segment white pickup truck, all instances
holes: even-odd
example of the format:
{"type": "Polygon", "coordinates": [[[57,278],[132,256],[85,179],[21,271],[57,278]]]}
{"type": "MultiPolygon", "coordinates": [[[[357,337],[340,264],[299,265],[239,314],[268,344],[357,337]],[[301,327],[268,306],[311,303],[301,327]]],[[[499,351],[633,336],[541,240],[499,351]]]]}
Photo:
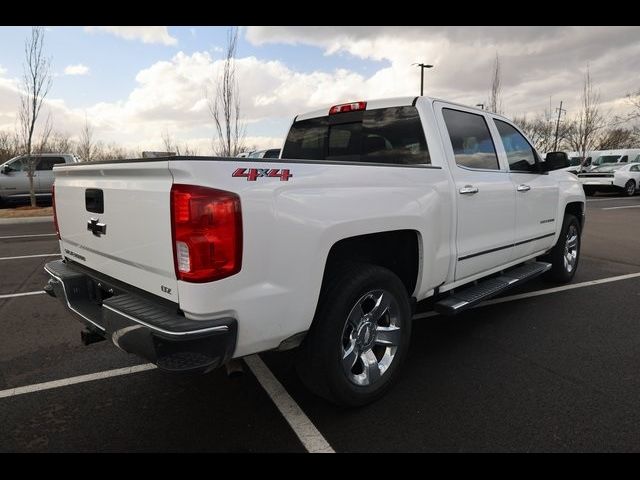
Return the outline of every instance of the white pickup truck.
{"type": "Polygon", "coordinates": [[[83,333],[85,344],[107,337],[123,350],[137,354],[170,371],[209,371],[233,359],[268,350],[298,348],[297,369],[304,383],[316,393],[340,405],[361,405],[379,398],[392,384],[409,346],[414,303],[432,296],[436,311],[453,315],[543,272],[554,282],[569,282],[577,269],[585,214],[585,194],[576,176],[556,169],[563,166],[556,157],[543,163],[529,141],[509,120],[491,113],[424,96],[349,103],[295,117],[279,159],[174,157],[59,166],[55,168],[55,218],[63,259],[45,265],[51,278],[45,289],[65,303],[88,328],[83,333]]]}

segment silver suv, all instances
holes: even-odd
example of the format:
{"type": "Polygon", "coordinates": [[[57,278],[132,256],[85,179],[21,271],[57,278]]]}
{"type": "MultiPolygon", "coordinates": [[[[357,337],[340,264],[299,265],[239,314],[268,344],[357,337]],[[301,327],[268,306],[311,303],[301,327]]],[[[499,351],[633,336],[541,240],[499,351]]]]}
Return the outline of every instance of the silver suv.
{"type": "MultiPolygon", "coordinates": [[[[29,181],[27,173],[28,168],[26,160],[27,155],[22,155],[13,158],[0,165],[0,204],[7,200],[18,200],[28,198],[30,194],[29,181]]],[[[52,169],[56,164],[75,163],[79,161],[75,155],[71,154],[33,154],[32,157],[37,158],[36,168],[34,174],[34,188],[36,196],[48,198],[50,196],[54,178],[52,169]]]]}

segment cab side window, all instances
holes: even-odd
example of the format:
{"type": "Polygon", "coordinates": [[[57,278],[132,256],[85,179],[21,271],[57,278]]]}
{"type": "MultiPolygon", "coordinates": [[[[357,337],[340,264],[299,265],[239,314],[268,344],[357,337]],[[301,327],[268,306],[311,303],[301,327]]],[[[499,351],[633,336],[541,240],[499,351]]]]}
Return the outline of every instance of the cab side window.
{"type": "Polygon", "coordinates": [[[628,163],[628,156],[626,155],[621,158],[620,163],[628,163]]]}
{"type": "Polygon", "coordinates": [[[638,165],[633,165],[630,167],[630,171],[639,172],[640,170],[640,166],[638,165]]]}
{"type": "Polygon", "coordinates": [[[475,169],[494,170],[500,169],[495,147],[487,124],[483,115],[476,114],[445,108],[442,111],[455,157],[456,164],[462,167],[475,169]]]}
{"type": "Polygon", "coordinates": [[[52,170],[54,165],[66,163],[63,158],[55,157],[42,157],[37,164],[36,170],[40,171],[45,170],[52,170]]]}
{"type": "Polygon", "coordinates": [[[27,166],[25,161],[24,163],[22,159],[18,159],[8,164],[8,168],[9,167],[11,172],[16,172],[27,171],[27,166]]]}
{"type": "Polygon", "coordinates": [[[507,156],[510,170],[516,172],[538,172],[536,157],[534,150],[522,134],[516,130],[513,126],[503,121],[495,119],[495,123],[501,137],[507,156]]]}

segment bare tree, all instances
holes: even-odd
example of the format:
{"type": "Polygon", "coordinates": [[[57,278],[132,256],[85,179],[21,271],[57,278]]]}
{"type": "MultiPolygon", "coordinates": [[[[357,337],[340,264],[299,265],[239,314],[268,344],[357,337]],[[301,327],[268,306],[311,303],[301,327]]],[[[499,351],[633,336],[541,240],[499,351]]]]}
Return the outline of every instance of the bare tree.
{"type": "Polygon", "coordinates": [[[633,111],[629,115],[629,119],[635,119],[640,117],[640,88],[634,92],[627,95],[627,99],[630,104],[633,108],[633,111]]]}
{"type": "Polygon", "coordinates": [[[235,26],[228,31],[227,36],[226,54],[222,71],[215,87],[211,92],[205,92],[208,102],[209,110],[215,123],[217,140],[213,145],[214,154],[221,156],[234,156],[243,151],[246,129],[246,125],[241,120],[240,95],[239,85],[236,76],[235,58],[237,49],[238,30],[235,26]]]}
{"type": "Polygon", "coordinates": [[[599,92],[593,89],[589,68],[588,66],[584,78],[583,90],[580,108],[576,116],[570,124],[568,132],[567,139],[571,148],[579,153],[579,156],[586,157],[588,151],[594,150],[597,145],[599,136],[607,124],[607,117],[600,112],[600,99],[599,92]]]}
{"type": "Polygon", "coordinates": [[[75,147],[74,142],[70,138],[68,134],[59,132],[53,132],[47,145],[48,153],[66,153],[74,151],[75,147]]]}
{"type": "Polygon", "coordinates": [[[3,163],[8,160],[18,155],[20,151],[20,140],[16,132],[0,131],[0,163],[3,163]]]}
{"type": "Polygon", "coordinates": [[[502,104],[501,69],[501,64],[499,55],[496,53],[493,72],[492,80],[488,102],[488,109],[495,113],[502,114],[502,104]]]}
{"type": "Polygon", "coordinates": [[[81,132],[77,148],[77,153],[79,157],[88,162],[92,161],[95,151],[95,143],[93,140],[93,127],[89,123],[87,117],[85,113],[85,122],[81,132]]]}
{"type": "Polygon", "coordinates": [[[37,143],[32,149],[36,153],[45,153],[48,149],[50,138],[53,128],[53,124],[50,113],[46,118],[46,119],[41,130],[40,138],[37,143]]]}
{"type": "Polygon", "coordinates": [[[33,143],[34,133],[44,100],[52,85],[52,78],[50,70],[50,60],[44,56],[43,48],[44,42],[44,30],[41,26],[32,27],[31,35],[25,43],[25,59],[20,107],[19,113],[20,131],[27,158],[27,171],[30,187],[31,206],[36,207],[36,200],[34,188],[34,174],[37,160],[31,156],[33,152],[33,143]]]}
{"type": "Polygon", "coordinates": [[[176,155],[181,156],[194,156],[198,155],[198,151],[197,147],[191,147],[188,143],[184,143],[182,147],[175,141],[170,133],[166,130],[161,135],[163,146],[164,152],[175,152],[176,155]]]}
{"type": "Polygon", "coordinates": [[[639,132],[637,128],[633,129],[623,128],[611,128],[604,131],[600,136],[595,150],[606,150],[615,149],[634,148],[637,144],[638,140],[640,140],[639,136],[639,132]]]}

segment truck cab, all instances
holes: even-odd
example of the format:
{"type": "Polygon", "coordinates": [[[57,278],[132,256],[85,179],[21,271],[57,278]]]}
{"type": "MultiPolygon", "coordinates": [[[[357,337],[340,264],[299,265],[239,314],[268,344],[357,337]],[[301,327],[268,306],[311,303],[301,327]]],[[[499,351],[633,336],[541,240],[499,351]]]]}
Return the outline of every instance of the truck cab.
{"type": "MultiPolygon", "coordinates": [[[[28,170],[29,168],[27,155],[20,155],[9,160],[0,165],[0,204],[4,201],[17,201],[27,199],[30,195],[30,184],[28,176],[28,170]]],[[[36,197],[40,197],[49,198],[54,181],[53,166],[57,165],[77,163],[78,161],[77,157],[72,154],[52,154],[32,154],[32,158],[36,160],[34,175],[34,188],[36,197]]]]}

